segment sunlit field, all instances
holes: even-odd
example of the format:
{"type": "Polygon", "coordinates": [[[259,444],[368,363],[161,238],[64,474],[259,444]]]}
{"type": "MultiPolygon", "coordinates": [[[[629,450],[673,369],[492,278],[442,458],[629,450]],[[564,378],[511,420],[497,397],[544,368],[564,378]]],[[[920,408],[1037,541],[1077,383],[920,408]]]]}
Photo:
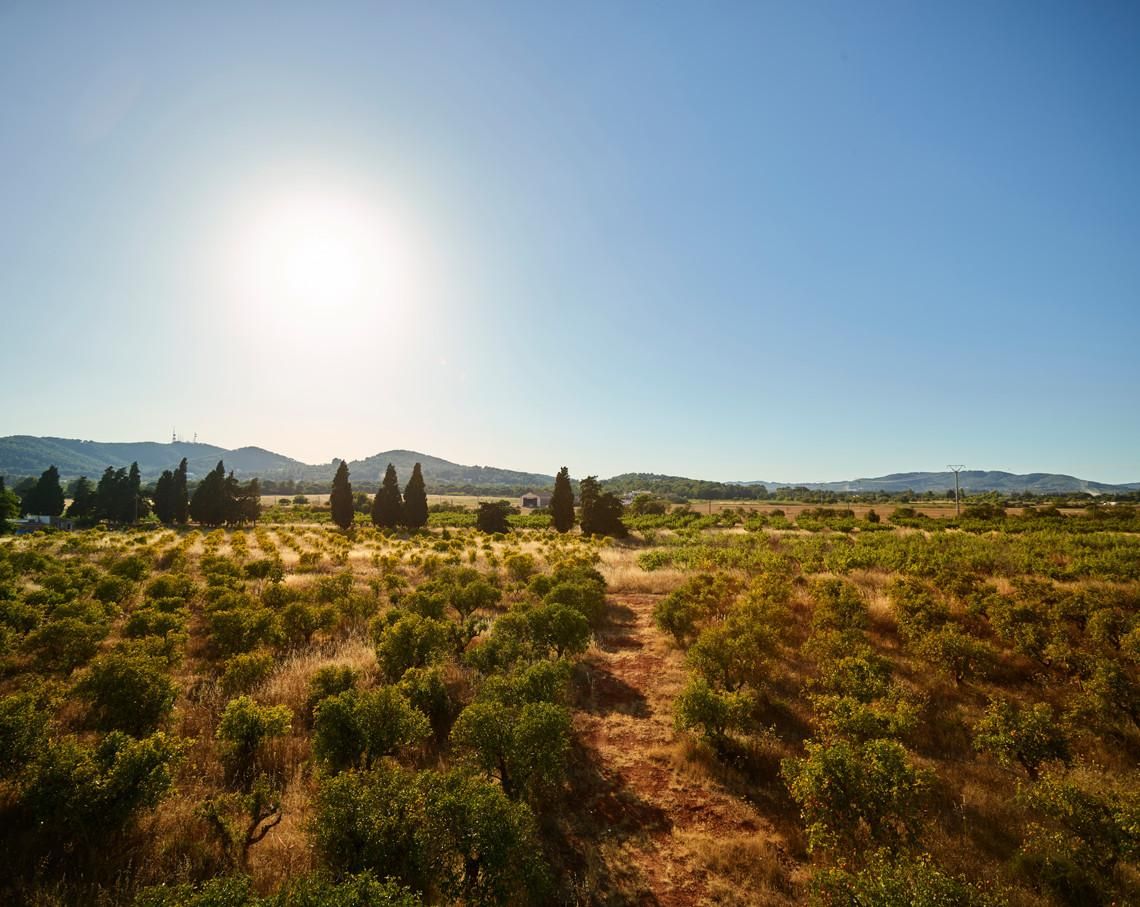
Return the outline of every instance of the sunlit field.
{"type": "Polygon", "coordinates": [[[0,547],[3,661],[0,719],[5,900],[17,903],[226,904],[301,886],[366,885],[376,903],[576,903],[840,904],[876,885],[940,896],[938,903],[1124,903],[1138,896],[1140,709],[1140,539],[1132,514],[1000,516],[951,529],[916,514],[908,527],[816,512],[775,528],[745,508],[702,528],[686,517],[630,518],[636,531],[622,542],[528,527],[492,537],[462,526],[440,526],[408,535],[306,522],[230,530],[89,530],[4,539],[0,547]]]}

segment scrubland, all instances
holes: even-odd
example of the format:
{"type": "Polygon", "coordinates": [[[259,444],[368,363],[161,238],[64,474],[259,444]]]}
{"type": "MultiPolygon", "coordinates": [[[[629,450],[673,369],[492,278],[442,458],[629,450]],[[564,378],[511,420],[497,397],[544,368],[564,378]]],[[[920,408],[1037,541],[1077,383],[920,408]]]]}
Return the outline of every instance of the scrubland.
{"type": "Polygon", "coordinates": [[[487,537],[452,516],[414,534],[281,520],[240,530],[89,530],[0,540],[0,841],[6,860],[0,899],[15,904],[278,905],[459,903],[858,904],[1110,904],[1140,900],[1137,853],[1140,842],[1140,536],[1131,516],[976,515],[953,526],[903,512],[894,522],[819,510],[789,515],[726,513],[630,520],[634,533],[621,543],[530,527],[487,537]]]}

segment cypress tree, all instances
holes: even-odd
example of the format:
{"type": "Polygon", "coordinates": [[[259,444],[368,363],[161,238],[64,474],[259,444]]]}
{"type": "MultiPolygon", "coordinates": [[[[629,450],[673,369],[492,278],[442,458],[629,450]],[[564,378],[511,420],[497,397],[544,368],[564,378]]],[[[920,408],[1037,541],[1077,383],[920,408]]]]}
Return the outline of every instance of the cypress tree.
{"type": "Polygon", "coordinates": [[[384,478],[373,502],[371,516],[373,523],[379,528],[393,528],[401,524],[403,520],[403,509],[397,475],[394,466],[389,462],[384,478]]]}
{"type": "Polygon", "coordinates": [[[595,509],[600,492],[599,484],[596,476],[588,476],[580,482],[581,526],[583,534],[590,535],[595,532],[595,509]]]}
{"type": "Polygon", "coordinates": [[[564,533],[573,527],[575,521],[574,506],[574,498],[567,467],[563,466],[559,471],[555,479],[554,489],[550,505],[552,517],[552,524],[558,532],[564,533]]]}
{"type": "Polygon", "coordinates": [[[341,460],[333,480],[330,498],[331,513],[333,521],[343,529],[347,529],[353,524],[354,512],[352,488],[349,479],[349,471],[345,461],[341,460]]]}
{"type": "Polygon", "coordinates": [[[219,461],[217,467],[208,474],[197,487],[189,502],[189,516],[197,522],[209,526],[217,526],[222,524],[226,517],[226,476],[223,462],[219,461]]]}
{"type": "Polygon", "coordinates": [[[139,518],[145,515],[146,509],[141,499],[141,475],[137,461],[131,463],[128,475],[128,495],[126,505],[129,509],[129,522],[137,522],[139,518]]]}
{"type": "Polygon", "coordinates": [[[168,525],[174,521],[174,502],[175,480],[173,472],[169,470],[165,470],[156,482],[153,500],[155,514],[161,523],[168,525]]]}
{"type": "Polygon", "coordinates": [[[171,494],[173,521],[180,524],[188,523],[189,516],[189,497],[187,480],[188,466],[186,458],[183,458],[174,474],[174,482],[171,494]]]}
{"type": "Polygon", "coordinates": [[[241,492],[240,496],[239,511],[240,519],[242,523],[250,522],[255,524],[260,515],[261,509],[260,499],[261,495],[260,480],[255,476],[241,492]]]}
{"type": "Polygon", "coordinates": [[[423,527],[428,522],[428,513],[427,496],[420,463],[417,462],[414,466],[412,474],[404,492],[404,524],[413,529],[423,527]]]}

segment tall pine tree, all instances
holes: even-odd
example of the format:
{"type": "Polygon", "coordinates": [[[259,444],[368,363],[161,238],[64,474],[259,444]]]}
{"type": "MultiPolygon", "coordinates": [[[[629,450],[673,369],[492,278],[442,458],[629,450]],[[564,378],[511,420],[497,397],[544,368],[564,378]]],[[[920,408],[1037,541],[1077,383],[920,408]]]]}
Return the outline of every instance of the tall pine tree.
{"type": "Polygon", "coordinates": [[[205,476],[196,488],[189,502],[189,516],[197,522],[209,526],[217,526],[222,524],[226,517],[226,476],[223,462],[219,461],[217,467],[205,476]]]}
{"type": "Polygon", "coordinates": [[[374,524],[381,528],[394,528],[403,522],[403,508],[396,470],[390,462],[372,505],[371,517],[374,524]]]}
{"type": "Polygon", "coordinates": [[[187,477],[188,469],[187,459],[183,457],[174,475],[174,481],[171,498],[173,511],[173,521],[179,524],[186,524],[189,519],[189,498],[187,477]]]}
{"type": "Polygon", "coordinates": [[[425,526],[428,520],[428,510],[426,490],[421,468],[421,464],[417,462],[404,492],[404,524],[410,528],[415,529],[425,526]]]}
{"type": "Polygon", "coordinates": [[[129,522],[135,523],[148,512],[141,494],[141,475],[137,461],[131,463],[128,475],[128,494],[127,505],[129,509],[129,522]]]}
{"type": "Polygon", "coordinates": [[[567,467],[563,466],[558,472],[555,479],[554,489],[550,504],[552,519],[552,524],[558,532],[565,533],[573,527],[575,521],[574,504],[574,498],[567,467]]]}
{"type": "Polygon", "coordinates": [[[72,501],[66,512],[67,516],[78,521],[93,522],[96,516],[97,501],[94,488],[86,476],[81,476],[74,484],[71,495],[72,501]]]}
{"type": "Polygon", "coordinates": [[[349,470],[345,461],[341,460],[333,480],[330,498],[331,515],[334,522],[343,529],[347,529],[352,525],[354,518],[353,496],[351,484],[349,480],[349,470]]]}
{"type": "Polygon", "coordinates": [[[155,513],[160,522],[166,525],[173,523],[174,519],[174,502],[175,482],[174,473],[170,470],[165,470],[156,482],[153,499],[155,513]]]}

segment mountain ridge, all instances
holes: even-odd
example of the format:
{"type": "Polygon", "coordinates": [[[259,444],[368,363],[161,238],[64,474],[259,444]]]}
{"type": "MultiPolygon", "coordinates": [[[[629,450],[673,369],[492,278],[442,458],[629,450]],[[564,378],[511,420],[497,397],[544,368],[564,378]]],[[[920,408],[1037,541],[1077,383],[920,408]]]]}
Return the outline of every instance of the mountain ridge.
{"type": "MultiPolygon", "coordinates": [[[[322,464],[309,464],[254,445],[230,449],[198,442],[100,442],[67,438],[16,435],[0,437],[0,474],[12,478],[37,474],[54,464],[66,481],[84,474],[95,481],[107,466],[124,467],[137,460],[144,480],[152,480],[186,456],[191,479],[200,478],[221,460],[240,477],[279,481],[331,482],[339,458],[322,464]]],[[[414,462],[421,462],[428,484],[454,494],[465,487],[537,490],[553,485],[553,475],[487,466],[467,466],[421,452],[400,448],[380,452],[348,463],[350,471],[362,486],[377,482],[390,461],[401,475],[409,475],[414,462]]],[[[629,491],[654,490],[667,483],[684,483],[711,493],[722,489],[728,497],[740,496],[733,490],[764,485],[769,491],[789,487],[841,492],[941,492],[954,487],[953,473],[914,471],[835,482],[774,482],[766,480],[719,482],[652,473],[626,473],[602,480],[605,485],[629,491]]],[[[963,470],[958,480],[965,491],[1105,494],[1140,490],[1140,483],[1109,484],[1056,473],[1018,474],[993,470],[963,470]]]]}

